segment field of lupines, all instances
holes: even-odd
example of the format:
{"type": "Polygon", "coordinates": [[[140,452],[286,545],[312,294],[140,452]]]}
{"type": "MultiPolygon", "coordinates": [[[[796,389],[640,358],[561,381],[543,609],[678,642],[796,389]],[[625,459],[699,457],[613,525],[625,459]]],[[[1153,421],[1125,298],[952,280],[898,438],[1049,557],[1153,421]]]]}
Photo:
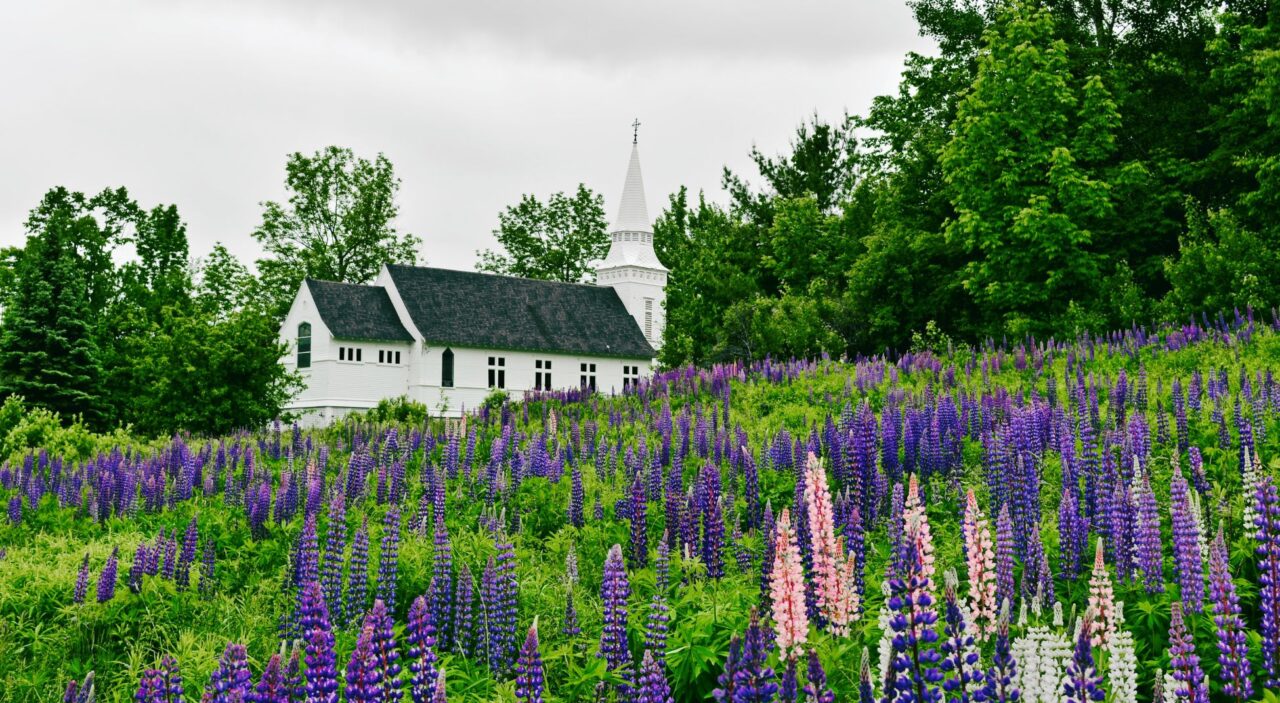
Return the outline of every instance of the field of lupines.
{"type": "Polygon", "coordinates": [[[7,517],[0,529],[0,701],[270,702],[333,701],[873,701],[1280,701],[1280,440],[1280,324],[1240,316],[1069,342],[990,343],[980,350],[919,352],[892,359],[771,363],[665,372],[618,396],[547,395],[481,411],[460,422],[374,423],[365,418],[314,433],[290,429],[134,446],[83,460],[34,453],[10,457],[0,472],[7,517]]]}

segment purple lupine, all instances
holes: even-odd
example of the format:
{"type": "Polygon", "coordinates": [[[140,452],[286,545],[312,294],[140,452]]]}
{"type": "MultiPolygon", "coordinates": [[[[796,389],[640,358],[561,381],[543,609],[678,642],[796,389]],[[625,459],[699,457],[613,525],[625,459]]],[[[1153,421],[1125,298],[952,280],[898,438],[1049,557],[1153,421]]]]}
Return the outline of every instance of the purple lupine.
{"type": "Polygon", "coordinates": [[[1081,628],[1074,650],[1073,658],[1068,664],[1065,678],[1063,684],[1064,703],[1085,703],[1105,700],[1105,692],[1101,686],[1102,678],[1095,668],[1089,629],[1089,618],[1086,618],[1081,628]]]}
{"type": "Polygon", "coordinates": [[[431,615],[436,631],[436,638],[441,649],[447,651],[451,648],[453,641],[453,633],[450,598],[453,579],[452,550],[448,530],[442,517],[438,517],[435,522],[434,537],[433,575],[431,593],[431,615]]]}
{"type": "Polygon", "coordinates": [[[372,642],[374,634],[372,625],[366,625],[361,632],[346,668],[345,675],[346,686],[344,692],[346,701],[350,703],[384,703],[382,671],[379,666],[372,642]]]}
{"type": "Polygon", "coordinates": [[[241,703],[251,691],[251,678],[248,666],[247,651],[243,644],[229,643],[225,648],[218,666],[211,675],[202,700],[211,703],[241,703]]]}
{"type": "Polygon", "coordinates": [[[474,581],[468,566],[464,564],[460,569],[456,583],[455,593],[453,651],[468,657],[476,653],[477,638],[474,629],[473,605],[474,601],[474,581]]]}
{"type": "Polygon", "coordinates": [[[945,638],[942,643],[941,650],[944,656],[940,667],[946,677],[943,683],[943,689],[948,700],[960,703],[969,703],[982,685],[983,677],[979,663],[979,655],[972,636],[968,631],[963,612],[958,601],[953,573],[948,571],[948,582],[945,589],[944,630],[945,638]]]}
{"type": "Polygon", "coordinates": [[[646,651],[643,658],[637,682],[637,687],[635,703],[673,703],[669,686],[662,668],[654,658],[651,651],[646,651]]]}
{"type": "Polygon", "coordinates": [[[144,541],[139,543],[134,555],[127,578],[127,586],[129,590],[135,593],[141,592],[142,584],[142,577],[146,572],[148,561],[148,548],[146,542],[144,541]]]}
{"type": "Polygon", "coordinates": [[[320,576],[319,569],[319,552],[315,516],[309,516],[305,521],[294,551],[294,563],[293,584],[299,588],[303,585],[312,581],[318,581],[320,576]]]}
{"type": "Polygon", "coordinates": [[[616,544],[609,551],[605,562],[601,590],[601,599],[603,603],[603,626],[598,656],[605,658],[608,670],[621,670],[628,666],[630,658],[627,640],[627,623],[628,617],[627,602],[630,596],[630,588],[620,545],[616,544]]]}
{"type": "Polygon", "coordinates": [[[741,657],[734,675],[734,703],[770,703],[778,689],[774,671],[765,664],[773,648],[773,637],[768,628],[762,625],[758,613],[753,611],[742,644],[741,657]]]}
{"type": "Polygon", "coordinates": [[[647,567],[648,563],[647,504],[646,489],[641,479],[638,475],[632,483],[630,496],[629,517],[631,526],[630,535],[630,548],[629,552],[630,564],[633,569],[642,569],[647,567]]]}
{"type": "Polygon", "coordinates": [[[859,677],[859,686],[858,703],[875,703],[875,698],[871,675],[870,654],[868,649],[864,646],[862,656],[859,677]]]}
{"type": "Polygon", "coordinates": [[[645,648],[657,652],[660,657],[665,654],[669,617],[669,610],[665,595],[656,591],[652,597],[645,625],[645,648]]]}
{"type": "Polygon", "coordinates": [[[436,644],[434,629],[430,613],[430,607],[425,596],[418,596],[412,603],[409,610],[406,637],[409,647],[408,651],[410,676],[410,697],[414,703],[429,703],[437,672],[436,666],[437,658],[435,650],[436,644]]]}
{"type": "Polygon", "coordinates": [[[1158,593],[1163,591],[1163,548],[1160,527],[1160,520],[1155,496],[1151,488],[1149,475],[1144,472],[1135,492],[1137,503],[1137,528],[1135,538],[1135,549],[1139,568],[1143,575],[1145,587],[1148,593],[1158,593]]]}
{"type": "Polygon", "coordinates": [[[345,499],[340,490],[330,501],[326,531],[325,547],[320,566],[320,577],[327,607],[333,620],[340,623],[346,621],[343,599],[342,567],[344,562],[346,543],[346,522],[345,499]]]}
{"type": "Polygon", "coordinates": [[[285,687],[290,697],[288,703],[296,703],[307,699],[307,683],[302,671],[302,660],[301,651],[295,642],[284,672],[285,687]]]}
{"type": "Polygon", "coordinates": [[[575,463],[571,473],[571,491],[568,512],[569,523],[575,527],[581,527],[585,525],[584,514],[584,501],[585,497],[581,467],[575,463]]]}
{"type": "Polygon", "coordinates": [[[245,697],[246,703],[291,703],[290,693],[287,686],[281,664],[281,655],[277,653],[272,655],[258,683],[245,697]]]}
{"type": "Polygon", "coordinates": [[[186,590],[190,584],[190,569],[197,555],[197,546],[199,534],[197,521],[197,517],[192,517],[185,530],[176,569],[175,580],[178,590],[186,590]]]}
{"type": "Polygon", "coordinates": [[[543,698],[544,680],[543,666],[539,648],[537,629],[537,622],[536,617],[529,630],[525,641],[520,650],[515,669],[516,673],[515,692],[517,699],[529,703],[542,703],[543,698]]]}
{"type": "Polygon", "coordinates": [[[306,697],[307,703],[338,703],[338,676],[332,626],[324,601],[322,589],[318,582],[313,581],[302,586],[303,599],[299,622],[305,646],[305,661],[306,697]]]}
{"type": "Polygon", "coordinates": [[[1259,607],[1262,615],[1261,619],[1262,659],[1267,674],[1265,685],[1269,688],[1280,687],[1280,494],[1269,476],[1264,476],[1258,482],[1255,492],[1255,508],[1258,544],[1256,550],[1258,555],[1259,607]]]}
{"type": "MultiPolygon", "coordinates": [[[[141,676],[134,698],[135,703],[169,703],[170,699],[164,693],[162,673],[156,669],[146,669],[141,676]]],[[[76,680],[71,680],[63,699],[65,703],[75,703],[78,686],[76,680]]]]}
{"type": "Polygon", "coordinates": [[[942,692],[938,685],[943,676],[938,667],[941,657],[934,647],[939,637],[935,629],[937,618],[931,593],[932,585],[924,559],[913,539],[902,539],[900,546],[894,575],[889,579],[890,589],[886,605],[890,612],[889,625],[894,634],[892,638],[893,656],[890,676],[897,693],[896,700],[905,703],[942,703],[942,692]]]}
{"type": "Polygon", "coordinates": [[[108,602],[114,598],[116,585],[118,564],[118,547],[113,547],[113,550],[102,570],[97,586],[97,598],[99,603],[103,603],[108,602]]]}
{"type": "Polygon", "coordinates": [[[836,698],[834,693],[827,685],[827,677],[816,650],[811,649],[808,654],[808,680],[804,688],[806,703],[835,703],[836,698]]]}
{"type": "Polygon", "coordinates": [[[1017,675],[1017,663],[1010,651],[1007,616],[1002,616],[997,628],[997,635],[991,666],[984,675],[985,684],[981,692],[982,698],[975,696],[975,700],[980,700],[990,703],[1013,703],[1021,699],[1020,693],[1014,682],[1017,675]]]}
{"type": "Polygon", "coordinates": [[[575,638],[582,632],[578,622],[578,617],[574,601],[573,591],[571,586],[566,595],[566,602],[562,628],[561,631],[566,637],[575,638]]]}
{"type": "Polygon", "coordinates": [[[348,584],[345,602],[347,621],[352,622],[363,617],[367,606],[368,592],[368,558],[369,540],[367,518],[365,518],[354,536],[352,549],[348,563],[348,584]]]}
{"type": "Polygon", "coordinates": [[[1211,609],[1217,629],[1217,644],[1219,652],[1220,675],[1225,693],[1241,702],[1250,699],[1253,693],[1251,664],[1248,658],[1248,650],[1239,601],[1230,571],[1228,551],[1221,528],[1210,548],[1210,587],[1211,609]]]}
{"type": "Polygon", "coordinates": [[[377,589],[377,598],[383,600],[389,612],[395,612],[397,583],[398,577],[398,552],[400,536],[400,513],[398,507],[392,506],[384,516],[383,531],[379,556],[379,565],[377,589]]]}
{"type": "Polygon", "coordinates": [[[496,543],[497,553],[494,564],[494,578],[492,586],[492,603],[486,607],[486,625],[490,633],[490,657],[492,670],[496,673],[504,673],[509,670],[517,654],[516,634],[518,586],[516,579],[516,571],[514,547],[505,537],[499,537],[496,543]]]}
{"type": "Polygon", "coordinates": [[[8,506],[8,518],[11,524],[16,526],[20,524],[22,520],[23,510],[22,501],[20,495],[14,495],[9,499],[8,506]]]}
{"type": "Polygon", "coordinates": [[[779,703],[797,703],[799,696],[799,686],[797,674],[797,658],[788,658],[786,667],[779,681],[779,689],[777,695],[777,699],[779,703]]]}
{"type": "Polygon", "coordinates": [[[1181,603],[1175,602],[1171,604],[1171,621],[1169,634],[1170,644],[1170,666],[1174,680],[1176,681],[1175,694],[1177,698],[1186,700],[1190,703],[1208,703],[1209,695],[1204,676],[1195,647],[1192,634],[1186,629],[1181,603]]]}
{"type": "Polygon", "coordinates": [[[1175,558],[1183,605],[1187,612],[1198,613],[1202,611],[1204,598],[1204,569],[1200,547],[1200,530],[1191,504],[1189,487],[1180,470],[1176,470],[1173,477],[1171,487],[1172,536],[1175,558]]]}
{"type": "Polygon", "coordinates": [[[717,703],[734,703],[736,698],[737,674],[738,670],[741,665],[742,653],[741,655],[742,644],[740,636],[735,634],[730,641],[722,673],[716,678],[720,686],[713,690],[712,694],[717,703]]]}
{"type": "Polygon", "coordinates": [[[1013,532],[1013,526],[1007,502],[1002,507],[997,520],[996,547],[996,601],[997,609],[1005,607],[1012,609],[1014,594],[1014,580],[1013,576],[1015,543],[1013,532]]]}
{"type": "Polygon", "coordinates": [[[1074,486],[1066,486],[1059,507],[1058,531],[1060,535],[1059,568],[1065,578],[1073,578],[1079,575],[1088,537],[1088,528],[1086,520],[1080,513],[1074,486]]]}
{"type": "Polygon", "coordinates": [[[162,699],[167,703],[180,703],[184,700],[185,692],[184,683],[177,660],[171,655],[167,654],[162,657],[160,668],[162,687],[166,698],[162,699]]]}
{"type": "Polygon", "coordinates": [[[396,645],[394,629],[394,620],[382,599],[377,599],[367,615],[364,623],[366,627],[372,628],[372,647],[380,677],[384,701],[399,701],[402,697],[400,690],[402,682],[400,675],[401,669],[399,662],[400,655],[396,645]]]}
{"type": "Polygon", "coordinates": [[[79,604],[84,602],[87,592],[89,577],[89,554],[86,553],[79,570],[73,593],[73,602],[79,604]]]}
{"type": "Polygon", "coordinates": [[[215,570],[216,550],[212,537],[207,537],[204,543],[202,558],[202,565],[198,587],[199,592],[207,597],[213,594],[216,587],[216,574],[215,570]]]}

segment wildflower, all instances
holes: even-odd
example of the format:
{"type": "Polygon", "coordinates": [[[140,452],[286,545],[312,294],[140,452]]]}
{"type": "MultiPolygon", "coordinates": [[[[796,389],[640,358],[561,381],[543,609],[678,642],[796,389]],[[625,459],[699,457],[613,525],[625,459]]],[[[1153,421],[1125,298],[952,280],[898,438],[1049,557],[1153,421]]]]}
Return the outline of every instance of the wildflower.
{"type": "Polygon", "coordinates": [[[801,653],[801,647],[808,639],[808,619],[804,597],[804,577],[800,554],[788,507],[784,508],[777,521],[775,537],[775,558],[773,563],[770,593],[772,606],[772,617],[776,627],[776,641],[780,657],[785,660],[797,658],[801,653]]]}

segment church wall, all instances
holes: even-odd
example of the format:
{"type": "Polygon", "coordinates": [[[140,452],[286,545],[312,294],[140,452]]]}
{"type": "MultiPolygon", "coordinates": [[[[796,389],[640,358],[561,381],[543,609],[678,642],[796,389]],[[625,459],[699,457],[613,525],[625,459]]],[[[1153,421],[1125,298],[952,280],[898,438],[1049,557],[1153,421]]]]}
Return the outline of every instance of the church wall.
{"type": "Polygon", "coordinates": [[[623,366],[639,366],[641,378],[651,374],[650,359],[639,360],[511,351],[494,351],[454,347],[454,388],[440,387],[442,366],[441,357],[445,347],[427,347],[417,360],[421,364],[423,382],[412,389],[410,397],[423,403],[435,413],[447,405],[447,414],[456,415],[463,407],[473,409],[479,406],[492,390],[488,385],[489,356],[500,357],[505,360],[505,389],[512,399],[520,399],[526,391],[533,390],[535,386],[536,360],[551,361],[552,389],[577,388],[581,380],[581,363],[595,364],[596,389],[606,395],[623,389],[623,366]]]}
{"type": "Polygon", "coordinates": [[[412,345],[408,343],[376,342],[335,339],[320,317],[308,288],[302,285],[281,327],[280,340],[288,346],[288,353],[280,359],[287,371],[301,373],[304,386],[285,409],[303,415],[299,422],[308,426],[326,424],[352,410],[372,408],[382,399],[406,395],[409,387],[409,373],[412,345]],[[304,321],[312,325],[310,368],[297,369],[297,327],[304,321]],[[401,351],[401,364],[378,363],[378,350],[401,351]],[[339,347],[360,348],[361,362],[339,360],[339,347]]]}
{"type": "Polygon", "coordinates": [[[644,326],[644,299],[653,298],[653,333],[649,340],[656,348],[660,347],[662,335],[665,325],[665,292],[666,274],[662,272],[625,268],[600,273],[601,284],[614,288],[626,308],[643,332],[644,326]]]}

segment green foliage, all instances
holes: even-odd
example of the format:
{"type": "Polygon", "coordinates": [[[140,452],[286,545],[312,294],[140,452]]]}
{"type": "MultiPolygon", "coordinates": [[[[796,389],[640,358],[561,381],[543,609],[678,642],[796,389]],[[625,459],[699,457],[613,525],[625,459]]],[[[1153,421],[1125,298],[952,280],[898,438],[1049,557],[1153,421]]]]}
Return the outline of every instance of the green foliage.
{"type": "Polygon", "coordinates": [[[1065,41],[1055,38],[1052,15],[1032,3],[1013,3],[988,33],[973,87],[957,107],[955,137],[943,151],[942,164],[957,215],[947,226],[947,236],[960,243],[970,258],[964,270],[964,286],[988,314],[1000,316],[994,324],[1013,334],[1050,332],[1070,301],[1095,291],[1100,263],[1092,244],[1091,224],[1110,214],[1109,186],[1083,166],[1106,158],[1113,147],[1117,115],[1114,103],[1096,75],[1079,87],[1073,86],[1065,41]]]}
{"type": "Polygon", "coordinates": [[[422,425],[427,421],[430,415],[430,409],[423,404],[402,396],[398,398],[380,400],[374,408],[358,415],[353,415],[352,419],[359,421],[361,419],[376,425],[389,424],[412,425],[422,425]]]}
{"type": "Polygon", "coordinates": [[[1172,286],[1166,300],[1171,313],[1185,317],[1206,309],[1215,310],[1244,309],[1251,306],[1256,309],[1266,310],[1280,302],[1280,291],[1275,284],[1280,278],[1280,250],[1268,245],[1262,236],[1241,224],[1229,211],[1216,211],[1203,213],[1190,209],[1190,230],[1181,243],[1179,258],[1166,261],[1166,271],[1172,286]]]}
{"type": "Polygon", "coordinates": [[[486,396],[482,403],[482,407],[492,410],[497,410],[508,403],[510,399],[509,395],[505,390],[494,388],[486,396]]]}
{"type": "Polygon", "coordinates": [[[591,281],[594,275],[593,262],[603,259],[609,247],[603,197],[580,183],[575,194],[569,197],[562,192],[552,194],[545,204],[532,195],[524,195],[519,203],[499,214],[499,227],[493,233],[501,247],[501,251],[486,250],[479,253],[478,271],[529,278],[578,283],[591,281]]]}
{"type": "Polygon", "coordinates": [[[399,211],[395,199],[400,183],[389,160],[381,153],[373,160],[356,157],[350,149],[330,146],[309,156],[296,152],[289,156],[286,165],[287,204],[265,201],[262,222],[252,234],[267,253],[257,263],[269,309],[282,317],[304,278],[353,283],[369,283],[385,263],[415,263],[420,240],[412,234],[399,234],[392,223],[399,211]]]}

